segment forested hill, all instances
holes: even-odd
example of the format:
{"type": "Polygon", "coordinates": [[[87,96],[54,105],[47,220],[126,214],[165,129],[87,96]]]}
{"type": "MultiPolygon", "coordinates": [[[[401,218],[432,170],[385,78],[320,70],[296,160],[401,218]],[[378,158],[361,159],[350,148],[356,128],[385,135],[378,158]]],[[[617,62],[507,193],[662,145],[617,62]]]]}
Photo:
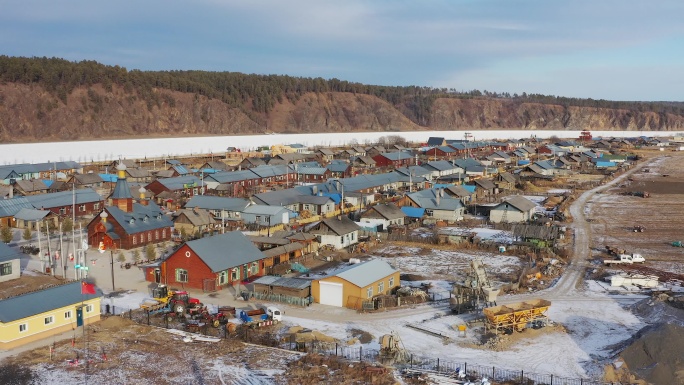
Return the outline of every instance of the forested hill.
{"type": "Polygon", "coordinates": [[[277,75],[258,75],[227,72],[187,71],[141,71],[103,65],[93,61],[72,62],[55,58],[27,58],[0,56],[0,141],[5,142],[22,142],[36,140],[64,140],[145,136],[222,135],[271,132],[308,132],[432,130],[465,129],[525,129],[684,130],[684,102],[620,102],[539,95],[496,93],[475,90],[466,92],[417,86],[393,87],[354,83],[336,79],[306,78],[277,75]]]}

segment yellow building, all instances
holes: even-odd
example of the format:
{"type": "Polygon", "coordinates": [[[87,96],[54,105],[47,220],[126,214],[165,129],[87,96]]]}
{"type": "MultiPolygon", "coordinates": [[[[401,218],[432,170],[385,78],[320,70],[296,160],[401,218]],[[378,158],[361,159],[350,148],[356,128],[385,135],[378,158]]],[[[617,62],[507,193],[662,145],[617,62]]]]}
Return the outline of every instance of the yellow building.
{"type": "Polygon", "coordinates": [[[311,290],[314,302],[327,305],[360,309],[363,301],[367,301],[378,295],[390,294],[392,290],[400,285],[400,272],[394,268],[388,263],[380,259],[375,259],[364,262],[348,265],[324,278],[312,281],[311,290]]]}
{"type": "Polygon", "coordinates": [[[69,331],[85,324],[89,324],[100,320],[101,310],[100,306],[102,293],[99,289],[95,290],[96,294],[81,294],[81,281],[73,281],[68,283],[0,300],[0,349],[9,349],[38,340],[69,331]]]}

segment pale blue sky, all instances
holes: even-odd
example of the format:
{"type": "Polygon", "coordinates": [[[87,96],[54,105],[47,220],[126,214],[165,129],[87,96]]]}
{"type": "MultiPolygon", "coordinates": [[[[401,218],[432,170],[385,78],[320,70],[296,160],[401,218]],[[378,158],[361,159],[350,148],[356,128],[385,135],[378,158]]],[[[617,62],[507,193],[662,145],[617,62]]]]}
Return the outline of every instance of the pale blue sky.
{"type": "Polygon", "coordinates": [[[205,70],[331,78],[381,85],[413,85],[519,93],[525,92],[613,100],[684,100],[684,1],[586,0],[557,1],[507,0],[444,0],[364,1],[278,0],[110,1],[0,0],[0,54],[15,56],[52,56],[74,61],[89,60],[141,70],[205,70]]]}

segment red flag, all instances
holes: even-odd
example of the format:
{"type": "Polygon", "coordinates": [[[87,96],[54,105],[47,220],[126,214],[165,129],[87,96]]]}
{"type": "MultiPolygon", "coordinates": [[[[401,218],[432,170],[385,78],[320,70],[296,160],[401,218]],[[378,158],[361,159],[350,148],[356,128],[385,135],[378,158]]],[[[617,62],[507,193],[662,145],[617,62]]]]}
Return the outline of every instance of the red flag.
{"type": "Polygon", "coordinates": [[[82,294],[96,294],[95,286],[94,284],[90,284],[86,282],[82,282],[81,291],[82,294]]]}

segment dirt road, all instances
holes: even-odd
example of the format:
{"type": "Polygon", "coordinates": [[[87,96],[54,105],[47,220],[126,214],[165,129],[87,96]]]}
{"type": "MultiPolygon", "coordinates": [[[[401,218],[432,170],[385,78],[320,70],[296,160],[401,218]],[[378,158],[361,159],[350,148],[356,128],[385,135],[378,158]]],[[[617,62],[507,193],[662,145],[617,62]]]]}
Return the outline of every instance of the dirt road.
{"type": "Polygon", "coordinates": [[[637,171],[649,166],[652,162],[657,162],[659,158],[654,158],[645,163],[635,167],[609,182],[605,184],[584,192],[570,207],[570,212],[574,220],[572,226],[574,233],[573,243],[574,241],[573,254],[569,262],[569,265],[565,272],[555,285],[547,290],[543,291],[544,298],[551,299],[560,299],[570,297],[576,297],[576,292],[577,286],[582,282],[582,278],[586,270],[591,265],[587,262],[590,255],[591,233],[591,229],[585,217],[586,205],[589,200],[597,193],[608,189],[627,179],[629,176],[637,171]]]}

